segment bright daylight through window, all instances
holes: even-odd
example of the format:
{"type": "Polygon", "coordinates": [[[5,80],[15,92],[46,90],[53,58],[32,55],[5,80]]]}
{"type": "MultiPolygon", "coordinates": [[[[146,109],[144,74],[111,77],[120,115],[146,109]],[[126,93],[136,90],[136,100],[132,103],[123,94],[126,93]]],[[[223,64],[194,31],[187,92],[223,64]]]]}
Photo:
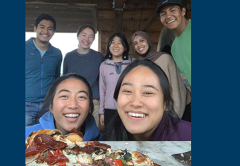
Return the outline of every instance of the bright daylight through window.
{"type": "MultiPolygon", "coordinates": [[[[62,53],[63,59],[63,61],[66,54],[67,53],[73,50],[78,48],[78,46],[77,33],[55,33],[50,42],[53,46],[60,49],[62,53]]],[[[91,44],[91,49],[98,51],[98,31],[95,36],[95,39],[92,45],[91,44]]],[[[26,32],[25,35],[25,41],[32,37],[36,37],[36,32],[26,32]]],[[[63,64],[61,67],[61,74],[62,72],[62,68],[63,64]]]]}

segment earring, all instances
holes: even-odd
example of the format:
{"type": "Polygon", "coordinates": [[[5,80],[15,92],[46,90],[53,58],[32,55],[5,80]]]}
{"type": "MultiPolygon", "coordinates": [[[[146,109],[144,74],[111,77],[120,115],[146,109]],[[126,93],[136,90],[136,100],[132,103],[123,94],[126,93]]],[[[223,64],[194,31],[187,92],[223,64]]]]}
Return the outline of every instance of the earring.
{"type": "Polygon", "coordinates": [[[109,59],[111,59],[112,58],[112,54],[110,53],[109,55],[109,59]]]}

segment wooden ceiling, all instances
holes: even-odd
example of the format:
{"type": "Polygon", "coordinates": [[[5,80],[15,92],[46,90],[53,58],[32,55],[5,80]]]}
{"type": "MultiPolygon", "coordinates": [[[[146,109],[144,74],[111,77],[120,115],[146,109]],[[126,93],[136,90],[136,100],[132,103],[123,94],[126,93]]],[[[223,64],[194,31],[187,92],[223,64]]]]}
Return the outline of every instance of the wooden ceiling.
{"type": "MultiPolygon", "coordinates": [[[[98,19],[101,19],[101,11],[115,11],[114,15],[108,17],[114,17],[115,23],[114,22],[115,27],[115,31],[119,31],[122,30],[122,14],[126,12],[135,12],[130,14],[131,20],[137,19],[138,20],[143,18],[142,12],[139,16],[139,11],[144,11],[149,10],[147,11],[152,11],[153,15],[159,1],[157,0],[40,0],[42,1],[37,0],[33,1],[34,0],[26,0],[25,11],[25,18],[26,16],[25,25],[25,31],[29,32],[33,31],[34,24],[36,19],[38,15],[42,13],[46,13],[52,15],[56,19],[57,27],[56,32],[76,32],[79,26],[85,24],[90,24],[94,26],[97,30],[99,29],[98,24],[98,19]]],[[[148,22],[151,22],[151,18],[148,19],[150,20],[144,24],[143,23],[148,20],[142,20],[142,29],[146,27],[149,23],[148,22]]],[[[185,0],[186,6],[190,9],[191,0],[185,0]]]]}
{"type": "MultiPolygon", "coordinates": [[[[109,38],[112,34],[116,32],[120,32],[124,34],[130,45],[131,41],[131,37],[133,33],[139,30],[146,31],[144,32],[148,33],[152,41],[154,51],[157,51],[157,48],[160,34],[163,26],[160,21],[158,16],[155,12],[156,8],[158,5],[159,0],[41,0],[43,1],[35,0],[26,0],[25,11],[25,32],[33,32],[34,28],[34,24],[37,17],[42,13],[46,13],[51,15],[55,18],[57,27],[56,28],[56,32],[71,32],[76,33],[80,25],[86,24],[90,24],[95,27],[98,32],[99,37],[98,46],[98,50],[104,54],[106,53],[107,45],[109,38]]],[[[187,9],[187,14],[188,18],[191,18],[191,0],[183,0],[183,4],[187,9]]],[[[136,58],[139,56],[135,53],[134,49],[130,48],[130,55],[136,58]]]]}

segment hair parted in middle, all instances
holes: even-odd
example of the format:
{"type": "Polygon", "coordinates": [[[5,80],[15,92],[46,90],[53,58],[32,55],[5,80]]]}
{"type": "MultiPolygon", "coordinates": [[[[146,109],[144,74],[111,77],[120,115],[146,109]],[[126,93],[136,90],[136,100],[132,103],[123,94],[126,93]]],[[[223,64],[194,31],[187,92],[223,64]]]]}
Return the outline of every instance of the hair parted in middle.
{"type": "Polygon", "coordinates": [[[66,74],[57,78],[53,84],[52,84],[47,93],[43,102],[42,108],[41,108],[39,112],[40,116],[41,116],[47,112],[45,111],[49,111],[48,110],[47,108],[51,107],[53,104],[53,100],[56,93],[57,88],[61,82],[62,83],[65,79],[66,80],[70,78],[74,78],[81,81],[87,86],[89,95],[89,112],[92,113],[94,109],[93,98],[92,90],[91,89],[90,85],[87,80],[83,77],[77,74],[73,73],[70,73],[66,74]]]}
{"type": "Polygon", "coordinates": [[[124,47],[125,51],[123,53],[122,58],[123,60],[127,60],[129,56],[128,57],[129,50],[129,48],[130,50],[129,45],[126,38],[125,37],[122,33],[114,33],[109,39],[107,46],[107,50],[106,54],[105,59],[112,59],[112,55],[109,48],[110,48],[112,42],[114,37],[116,36],[120,38],[122,42],[122,44],[124,47]]]}
{"type": "Polygon", "coordinates": [[[85,29],[88,28],[92,30],[95,36],[96,31],[94,27],[92,25],[86,24],[81,26],[80,26],[77,31],[77,38],[81,32],[85,29]]]}

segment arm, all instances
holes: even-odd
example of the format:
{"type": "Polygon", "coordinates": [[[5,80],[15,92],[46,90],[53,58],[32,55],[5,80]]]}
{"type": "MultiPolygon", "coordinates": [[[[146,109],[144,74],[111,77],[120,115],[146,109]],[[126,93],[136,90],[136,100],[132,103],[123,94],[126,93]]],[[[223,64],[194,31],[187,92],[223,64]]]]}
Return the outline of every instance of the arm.
{"type": "Polygon", "coordinates": [[[62,54],[60,50],[60,53],[61,57],[59,59],[58,63],[55,74],[55,81],[59,76],[60,78],[61,68],[62,58],[62,54]]]}
{"type": "Polygon", "coordinates": [[[104,105],[105,101],[106,89],[106,82],[104,72],[103,62],[100,66],[99,81],[99,88],[100,102],[99,100],[100,104],[99,108],[100,120],[100,124],[103,125],[104,125],[104,105]]]}
{"type": "Polygon", "coordinates": [[[66,54],[63,62],[63,74],[66,74],[67,72],[67,55],[69,54],[66,54]]]}
{"type": "Polygon", "coordinates": [[[168,54],[163,54],[159,59],[154,62],[159,65],[163,70],[167,76],[170,84],[172,88],[172,96],[174,103],[174,109],[177,114],[178,114],[179,118],[182,118],[187,102],[186,100],[187,96],[187,90],[180,75],[179,71],[172,57],[168,54]]]}

